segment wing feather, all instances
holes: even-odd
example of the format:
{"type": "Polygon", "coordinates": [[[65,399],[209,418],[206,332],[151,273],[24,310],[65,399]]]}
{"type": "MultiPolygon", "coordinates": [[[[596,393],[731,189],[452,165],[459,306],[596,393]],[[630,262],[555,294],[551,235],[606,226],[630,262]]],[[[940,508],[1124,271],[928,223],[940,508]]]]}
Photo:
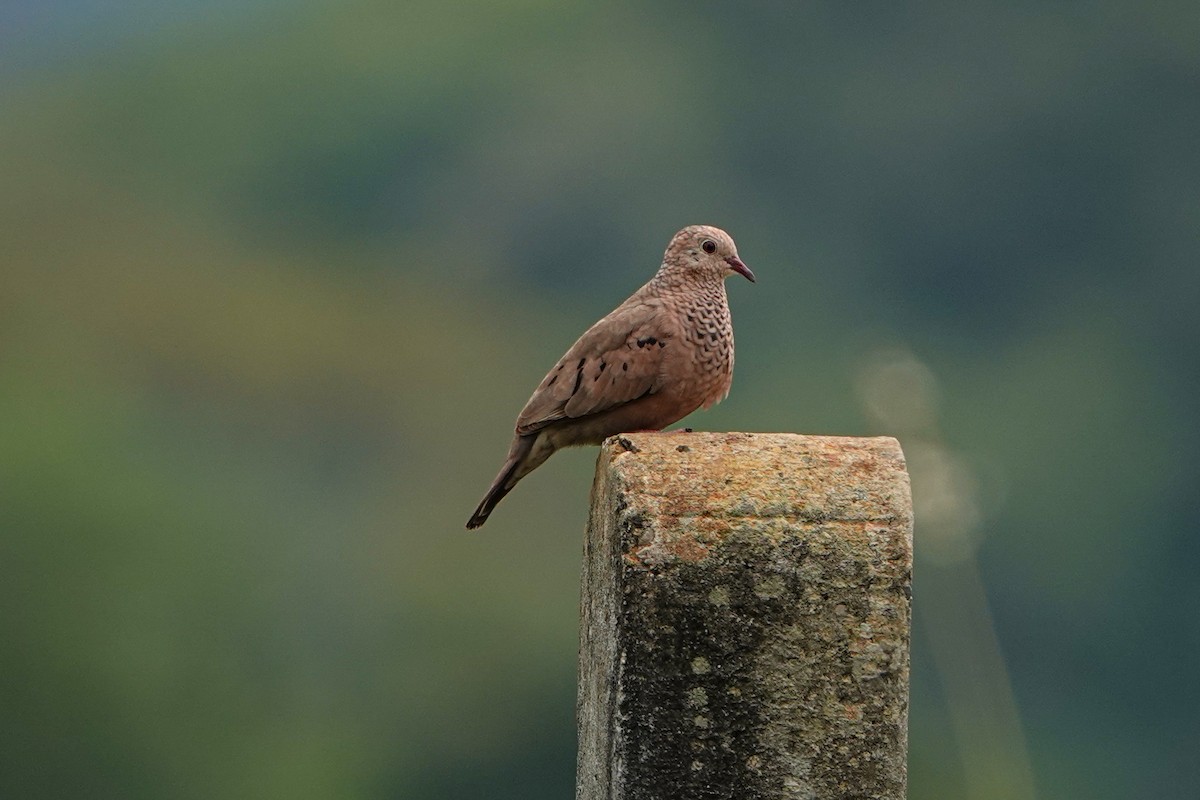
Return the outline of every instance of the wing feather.
{"type": "Polygon", "coordinates": [[[550,371],[536,389],[518,418],[516,428],[517,434],[529,434],[561,419],[575,419],[604,412],[658,391],[661,387],[661,369],[664,351],[672,338],[664,323],[666,318],[661,303],[642,300],[627,302],[585,332],[550,371]]]}

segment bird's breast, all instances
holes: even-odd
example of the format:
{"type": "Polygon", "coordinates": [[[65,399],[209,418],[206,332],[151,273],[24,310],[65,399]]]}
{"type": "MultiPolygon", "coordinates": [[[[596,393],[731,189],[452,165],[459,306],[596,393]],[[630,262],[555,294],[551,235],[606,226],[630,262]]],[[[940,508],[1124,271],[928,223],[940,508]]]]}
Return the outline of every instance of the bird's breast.
{"type": "Polygon", "coordinates": [[[675,379],[685,385],[705,408],[723,398],[728,392],[731,383],[734,354],[734,344],[731,320],[723,285],[717,285],[717,290],[701,294],[682,305],[678,319],[680,333],[677,350],[673,355],[675,379]]]}

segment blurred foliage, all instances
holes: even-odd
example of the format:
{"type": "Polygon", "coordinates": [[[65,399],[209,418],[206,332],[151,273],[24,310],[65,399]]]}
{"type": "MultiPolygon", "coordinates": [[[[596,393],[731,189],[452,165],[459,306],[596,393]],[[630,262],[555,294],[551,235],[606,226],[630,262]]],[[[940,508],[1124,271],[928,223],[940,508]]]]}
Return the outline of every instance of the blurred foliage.
{"type": "MultiPolygon", "coordinates": [[[[740,349],[732,398],[688,423],[701,428],[895,434],[856,402],[855,381],[880,353],[904,350],[932,377],[939,441],[976,498],[970,557],[985,593],[1036,789],[1041,797],[1189,797],[1200,781],[1195,580],[1200,384],[1200,18],[1191,2],[1021,3],[989,8],[951,3],[483,3],[176,0],[167,4],[10,0],[0,14],[0,628],[0,797],[562,798],[571,795],[578,558],[593,453],[567,452],[522,484],[479,536],[461,528],[503,457],[513,418],[535,383],[577,333],[648,278],[673,230],[705,221],[730,229],[761,282],[730,284],[740,349]]],[[[955,604],[955,566],[929,560],[918,521],[911,797],[1015,797],[977,763],[992,732],[954,706],[977,676],[954,673],[921,629],[955,604]]]]}

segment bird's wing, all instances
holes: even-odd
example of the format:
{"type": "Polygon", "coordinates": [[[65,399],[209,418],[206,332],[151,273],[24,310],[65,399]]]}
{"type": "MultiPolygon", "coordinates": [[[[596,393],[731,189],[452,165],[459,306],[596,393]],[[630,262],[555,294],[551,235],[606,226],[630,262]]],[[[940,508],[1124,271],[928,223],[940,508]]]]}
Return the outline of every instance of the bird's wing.
{"type": "Polygon", "coordinates": [[[652,301],[631,299],[595,324],[579,338],[542,381],[517,419],[516,432],[521,435],[532,433],[555,421],[597,414],[656,392],[661,388],[661,367],[664,351],[671,343],[672,336],[662,304],[652,301]]]}

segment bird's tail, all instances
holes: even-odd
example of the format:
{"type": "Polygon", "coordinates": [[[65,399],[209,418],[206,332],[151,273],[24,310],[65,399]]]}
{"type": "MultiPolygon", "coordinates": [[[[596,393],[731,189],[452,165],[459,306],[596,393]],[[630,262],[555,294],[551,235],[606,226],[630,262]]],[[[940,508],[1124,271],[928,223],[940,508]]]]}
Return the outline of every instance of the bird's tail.
{"type": "Polygon", "coordinates": [[[518,436],[511,448],[507,459],[477,508],[466,524],[467,529],[474,529],[483,525],[494,508],[532,467],[518,471],[531,451],[535,436],[518,436]]]}

